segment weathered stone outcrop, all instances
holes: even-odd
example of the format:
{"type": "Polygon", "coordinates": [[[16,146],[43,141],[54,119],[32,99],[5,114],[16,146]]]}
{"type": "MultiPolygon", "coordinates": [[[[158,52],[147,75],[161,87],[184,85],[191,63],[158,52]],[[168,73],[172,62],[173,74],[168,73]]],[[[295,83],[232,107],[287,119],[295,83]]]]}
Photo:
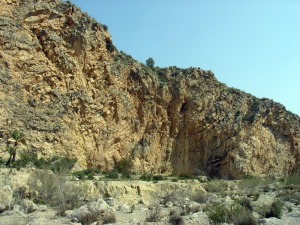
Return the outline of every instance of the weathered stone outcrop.
{"type": "Polygon", "coordinates": [[[132,157],[137,171],[159,173],[206,173],[210,175],[231,178],[241,177],[245,174],[283,176],[300,170],[300,118],[286,111],[283,106],[268,99],[258,99],[241,91],[230,88],[216,80],[212,72],[196,68],[180,69],[175,67],[150,69],[125,54],[116,50],[106,27],[98,23],[79,10],[76,6],[56,0],[37,1],[29,0],[0,0],[0,127],[1,149],[5,149],[5,144],[8,134],[15,129],[21,130],[26,136],[19,148],[46,156],[61,154],[78,158],[80,165],[105,169],[111,168],[115,162],[125,157],[132,157]]]}

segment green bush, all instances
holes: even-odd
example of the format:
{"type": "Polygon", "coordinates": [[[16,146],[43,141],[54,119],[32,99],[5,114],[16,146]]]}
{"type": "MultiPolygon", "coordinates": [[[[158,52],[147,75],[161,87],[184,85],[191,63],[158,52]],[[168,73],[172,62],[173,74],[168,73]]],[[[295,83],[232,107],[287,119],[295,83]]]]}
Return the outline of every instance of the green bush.
{"type": "Polygon", "coordinates": [[[244,190],[253,192],[254,191],[262,186],[269,184],[275,181],[271,178],[262,178],[249,175],[247,175],[244,179],[239,182],[239,187],[244,190]]]}
{"type": "Polygon", "coordinates": [[[253,201],[257,201],[260,195],[258,192],[256,192],[252,194],[253,201]]]}
{"type": "Polygon", "coordinates": [[[213,180],[206,183],[204,187],[207,192],[214,193],[219,193],[223,191],[226,191],[228,187],[228,185],[226,181],[218,180],[213,180]]]}
{"type": "Polygon", "coordinates": [[[240,205],[251,211],[253,211],[253,207],[251,203],[251,200],[248,198],[245,197],[239,200],[240,205]]]}
{"type": "Polygon", "coordinates": [[[251,211],[243,207],[235,210],[232,216],[232,221],[234,225],[256,225],[257,223],[251,211]]]}
{"type": "Polygon", "coordinates": [[[292,176],[288,176],[286,179],[286,184],[289,185],[300,185],[300,175],[290,175],[292,176]]]}
{"type": "Polygon", "coordinates": [[[77,171],[72,174],[79,179],[83,180],[84,179],[92,180],[94,177],[95,176],[100,174],[101,172],[99,170],[95,169],[84,169],[86,170],[77,171]]]}
{"type": "Polygon", "coordinates": [[[123,159],[122,159],[118,162],[115,164],[114,168],[115,172],[116,170],[117,172],[122,174],[122,176],[126,177],[130,177],[131,171],[132,173],[133,164],[132,160],[129,158],[125,158],[123,159]]]}
{"type": "Polygon", "coordinates": [[[155,175],[154,177],[153,175],[153,180],[156,181],[164,180],[165,178],[163,176],[159,175],[155,175]]]}
{"type": "Polygon", "coordinates": [[[78,186],[73,183],[68,181],[65,174],[56,174],[49,170],[35,170],[28,181],[28,186],[33,193],[37,193],[33,199],[35,203],[44,204],[48,204],[51,206],[56,207],[58,215],[64,215],[65,210],[72,209],[81,205],[85,201],[86,191],[86,187],[82,186],[78,186]]]}
{"type": "Polygon", "coordinates": [[[20,156],[19,159],[12,163],[11,166],[16,168],[20,168],[25,167],[30,165],[35,167],[39,169],[49,169],[57,173],[59,173],[64,171],[68,171],[72,169],[77,160],[76,159],[72,159],[64,156],[54,156],[49,159],[46,159],[42,157],[38,159],[37,154],[36,154],[29,152],[20,152],[20,156]]]}
{"type": "Polygon", "coordinates": [[[181,174],[177,177],[181,180],[193,179],[196,177],[190,174],[187,174],[183,173],[185,174],[181,174]]]}
{"type": "Polygon", "coordinates": [[[235,225],[255,225],[257,224],[252,212],[250,210],[239,204],[234,204],[230,206],[227,206],[223,204],[214,203],[213,205],[208,206],[208,207],[204,209],[208,216],[211,223],[214,224],[228,223],[232,223],[235,225]]]}
{"type": "Polygon", "coordinates": [[[295,190],[288,190],[286,191],[285,191],[277,195],[282,201],[289,201],[293,200],[294,202],[296,199],[296,204],[297,206],[300,202],[300,192],[295,190]]]}
{"type": "Polygon", "coordinates": [[[155,63],[153,59],[154,58],[148,58],[146,61],[146,65],[151,68],[153,68],[155,64],[155,63]]]}
{"type": "Polygon", "coordinates": [[[281,219],[282,215],[283,208],[284,204],[280,200],[276,199],[270,206],[266,205],[262,206],[260,210],[261,211],[260,214],[266,218],[275,217],[281,219]]]}
{"type": "Polygon", "coordinates": [[[175,177],[176,178],[171,178],[171,181],[174,182],[178,182],[179,180],[179,178],[175,177]]]}
{"type": "Polygon", "coordinates": [[[161,219],[162,218],[161,209],[159,206],[155,206],[157,207],[153,207],[151,211],[148,213],[145,221],[148,222],[159,222],[161,219]]]}
{"type": "Polygon", "coordinates": [[[208,200],[209,195],[206,193],[198,192],[190,196],[190,199],[195,202],[202,204],[206,203],[208,200]]]}
{"type": "Polygon", "coordinates": [[[169,223],[172,225],[181,225],[183,224],[183,220],[182,216],[177,214],[178,213],[173,213],[175,214],[170,215],[169,219],[169,223]]]}
{"type": "Polygon", "coordinates": [[[140,179],[144,181],[152,181],[153,177],[153,175],[151,174],[144,174],[140,176],[140,179]]]}
{"type": "Polygon", "coordinates": [[[224,206],[226,205],[220,204],[215,204],[205,209],[206,213],[207,214],[209,219],[212,224],[218,224],[223,223],[228,221],[228,209],[224,206]]]}
{"type": "Polygon", "coordinates": [[[110,211],[108,211],[104,213],[101,217],[102,223],[105,224],[109,224],[114,223],[116,222],[116,218],[114,212],[110,211]]]}
{"type": "Polygon", "coordinates": [[[75,159],[70,158],[63,156],[52,156],[54,157],[50,158],[47,164],[49,164],[49,169],[56,173],[61,173],[66,171],[70,171],[74,166],[77,160],[75,159]]]}
{"type": "Polygon", "coordinates": [[[105,173],[105,177],[111,179],[118,179],[119,175],[120,174],[116,171],[113,170],[105,173]]]}

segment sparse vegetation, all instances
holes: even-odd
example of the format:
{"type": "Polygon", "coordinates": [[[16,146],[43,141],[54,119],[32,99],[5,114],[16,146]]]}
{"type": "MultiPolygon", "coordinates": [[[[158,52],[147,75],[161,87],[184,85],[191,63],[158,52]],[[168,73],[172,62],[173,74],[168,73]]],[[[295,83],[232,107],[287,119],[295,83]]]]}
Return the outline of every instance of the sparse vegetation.
{"type": "Polygon", "coordinates": [[[232,221],[234,225],[256,225],[257,223],[252,213],[252,212],[247,209],[243,207],[236,209],[233,213],[232,217],[232,221]]]}
{"type": "Polygon", "coordinates": [[[119,173],[116,171],[113,170],[105,173],[105,177],[109,179],[118,179],[119,177],[119,173]]]}
{"type": "Polygon", "coordinates": [[[264,217],[266,218],[275,217],[280,219],[282,217],[283,207],[284,206],[283,202],[278,199],[277,199],[270,205],[265,205],[261,206],[260,210],[260,214],[264,217]]]}
{"type": "Polygon", "coordinates": [[[37,192],[37,195],[33,197],[34,202],[38,203],[47,204],[57,207],[57,213],[62,216],[66,210],[71,209],[78,206],[83,203],[84,198],[85,194],[84,187],[82,186],[80,187],[68,181],[65,174],[56,174],[51,171],[47,170],[36,170],[29,181],[28,180],[28,185],[31,190],[37,192]]]}
{"type": "Polygon", "coordinates": [[[221,204],[214,204],[210,206],[207,206],[205,209],[205,211],[207,214],[211,223],[214,224],[218,224],[223,223],[228,221],[228,217],[229,211],[226,207],[225,205],[221,204]]]}
{"type": "Polygon", "coordinates": [[[223,191],[227,190],[228,186],[228,185],[225,181],[219,180],[213,180],[211,181],[210,181],[204,185],[204,187],[207,192],[214,193],[221,193],[223,191]]]}
{"type": "Polygon", "coordinates": [[[191,175],[192,174],[182,173],[184,174],[181,174],[177,177],[181,180],[194,179],[195,179],[195,176],[191,175]]]}
{"type": "Polygon", "coordinates": [[[107,211],[102,215],[101,219],[103,224],[114,223],[116,222],[116,218],[114,213],[111,211],[107,211]]]}
{"type": "Polygon", "coordinates": [[[169,219],[169,223],[172,225],[181,225],[183,224],[183,220],[182,216],[176,213],[174,213],[170,215],[169,219]]]}
{"type": "Polygon", "coordinates": [[[147,215],[147,216],[145,221],[148,222],[158,222],[160,221],[162,217],[161,212],[161,208],[158,206],[154,206],[156,207],[153,207],[147,215]]]}
{"type": "Polygon", "coordinates": [[[250,211],[253,211],[253,207],[251,203],[251,200],[248,198],[245,197],[239,200],[240,205],[244,207],[250,211]]]}
{"type": "Polygon", "coordinates": [[[85,179],[92,180],[94,177],[95,176],[100,174],[101,172],[99,170],[95,169],[84,169],[86,170],[77,171],[72,174],[79,179],[83,180],[85,179]]]}
{"type": "Polygon", "coordinates": [[[22,151],[24,152],[20,152],[20,156],[19,159],[11,163],[10,166],[11,167],[19,169],[24,167],[31,166],[32,166],[39,169],[49,169],[56,173],[62,173],[60,172],[70,171],[73,167],[77,160],[75,159],[63,156],[52,156],[51,158],[47,159],[43,157],[38,158],[36,154],[28,152],[22,151]]]}
{"type": "Polygon", "coordinates": [[[274,180],[270,178],[264,178],[264,179],[259,177],[253,176],[247,176],[239,182],[239,187],[245,191],[250,191],[252,192],[256,190],[262,186],[272,183],[274,180]]]}
{"type": "Polygon", "coordinates": [[[190,195],[191,200],[192,200],[198,203],[203,204],[207,202],[209,195],[207,193],[197,192],[197,193],[191,196],[190,195]]]}
{"type": "Polygon", "coordinates": [[[286,185],[300,185],[300,175],[293,174],[295,175],[288,176],[286,179],[286,185]]]}
{"type": "Polygon", "coordinates": [[[283,201],[289,201],[295,203],[297,205],[299,205],[300,203],[300,192],[296,190],[284,190],[284,191],[278,194],[277,197],[281,199],[283,201]]]}
{"type": "Polygon", "coordinates": [[[153,175],[151,174],[144,174],[140,176],[140,179],[144,181],[152,181],[153,179],[153,175]]]}
{"type": "Polygon", "coordinates": [[[214,203],[216,204],[211,205],[207,208],[205,210],[212,224],[231,223],[235,225],[256,225],[257,223],[253,215],[252,211],[239,204],[234,204],[230,205],[220,204],[214,203]]]}
{"type": "Polygon", "coordinates": [[[115,164],[114,169],[116,172],[121,173],[123,177],[129,178],[132,171],[133,165],[133,163],[131,159],[129,158],[124,158],[122,159],[118,162],[115,164]]]}
{"type": "Polygon", "coordinates": [[[153,178],[154,181],[158,181],[166,179],[161,175],[154,175],[153,178]]]}

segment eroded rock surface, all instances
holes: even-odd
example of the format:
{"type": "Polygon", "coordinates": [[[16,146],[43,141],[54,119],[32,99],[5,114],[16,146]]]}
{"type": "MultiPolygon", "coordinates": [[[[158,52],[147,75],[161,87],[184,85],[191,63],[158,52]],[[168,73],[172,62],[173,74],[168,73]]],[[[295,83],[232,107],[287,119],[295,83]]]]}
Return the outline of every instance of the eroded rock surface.
{"type": "Polygon", "coordinates": [[[32,151],[44,157],[59,154],[77,158],[83,167],[97,167],[104,170],[112,168],[115,162],[125,157],[133,158],[136,171],[142,172],[186,174],[192,173],[205,174],[227,178],[239,178],[246,174],[259,175],[284,176],[300,170],[300,117],[286,111],[283,106],[268,99],[259,99],[218,82],[211,71],[205,71],[198,68],[180,69],[175,67],[150,69],[125,54],[116,50],[106,27],[100,24],[80,11],[76,6],[56,0],[37,1],[29,0],[0,0],[0,129],[1,149],[5,149],[5,145],[9,133],[16,129],[21,131],[26,135],[19,148],[28,151],[32,151]]]}

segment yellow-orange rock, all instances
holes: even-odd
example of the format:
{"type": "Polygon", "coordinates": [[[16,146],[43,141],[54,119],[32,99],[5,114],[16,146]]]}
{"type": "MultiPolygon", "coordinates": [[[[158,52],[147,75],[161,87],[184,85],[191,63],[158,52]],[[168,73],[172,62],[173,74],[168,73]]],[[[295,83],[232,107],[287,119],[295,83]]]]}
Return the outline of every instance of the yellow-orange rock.
{"type": "Polygon", "coordinates": [[[26,136],[20,148],[46,156],[59,154],[76,157],[82,166],[106,169],[112,168],[115,162],[125,157],[132,157],[136,171],[159,173],[206,173],[213,176],[236,178],[246,174],[272,176],[284,176],[294,172],[299,173],[300,165],[300,118],[286,111],[283,106],[268,99],[258,99],[241,91],[230,88],[216,80],[212,72],[196,68],[180,69],[175,67],[151,69],[141,64],[122,52],[118,52],[114,47],[110,36],[104,27],[83,13],[75,6],[55,0],[36,1],[30,0],[0,0],[0,127],[1,149],[5,149],[5,141],[9,133],[16,129],[21,130],[26,136]]]}

